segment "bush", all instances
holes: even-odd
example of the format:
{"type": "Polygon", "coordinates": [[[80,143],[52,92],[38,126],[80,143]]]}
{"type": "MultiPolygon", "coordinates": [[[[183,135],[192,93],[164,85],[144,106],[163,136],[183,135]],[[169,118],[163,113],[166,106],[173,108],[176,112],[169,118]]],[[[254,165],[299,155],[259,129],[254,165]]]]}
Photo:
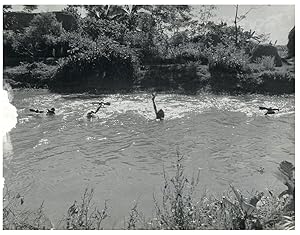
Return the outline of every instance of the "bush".
{"type": "Polygon", "coordinates": [[[170,49],[168,54],[164,56],[166,57],[164,58],[173,58],[176,60],[180,61],[180,60],[184,63],[190,61],[199,61],[203,64],[207,64],[207,59],[204,53],[203,48],[200,43],[184,43],[186,44],[181,44],[178,46],[171,48],[170,49]]]}
{"type": "Polygon", "coordinates": [[[272,71],[268,70],[261,70],[256,67],[260,65],[254,64],[253,67],[257,69],[252,69],[253,73],[239,75],[238,79],[242,90],[248,92],[258,92],[274,94],[295,93],[295,77],[294,73],[290,72],[283,68],[276,68],[272,71]]]}
{"type": "MultiPolygon", "coordinates": [[[[250,193],[248,198],[234,186],[230,185],[231,190],[219,199],[205,194],[201,197],[195,197],[194,192],[199,180],[199,171],[197,178],[188,179],[184,173],[184,168],[182,164],[183,157],[177,154],[176,168],[175,175],[169,178],[164,171],[164,183],[162,191],[162,202],[160,203],[154,198],[155,208],[155,218],[146,218],[138,211],[136,203],[132,208],[129,214],[125,229],[183,229],[187,230],[192,229],[219,229],[223,230],[260,229],[295,229],[295,166],[291,163],[286,161],[280,162],[276,176],[288,188],[277,197],[269,188],[266,193],[262,192],[250,193]]],[[[13,194],[5,187],[3,207],[3,229],[50,229],[54,227],[50,220],[46,217],[43,211],[43,204],[36,210],[28,210],[24,205],[24,197],[19,194],[13,194]]],[[[93,229],[102,229],[103,221],[108,217],[106,201],[103,209],[99,210],[92,202],[94,190],[85,189],[81,202],[75,201],[69,208],[66,215],[55,228],[58,229],[78,229],[82,230],[93,229]]]]}
{"type": "Polygon", "coordinates": [[[99,37],[94,41],[87,37],[80,34],[75,34],[70,36],[69,51],[69,56],[59,61],[59,67],[55,76],[55,82],[52,87],[54,89],[59,89],[68,85],[70,89],[75,89],[79,88],[82,90],[89,90],[98,88],[102,88],[102,86],[113,86],[114,81],[120,81],[120,88],[127,88],[131,86],[135,77],[136,67],[138,61],[133,50],[107,37],[99,37]]]}
{"type": "Polygon", "coordinates": [[[73,205],[70,206],[67,213],[67,216],[61,220],[59,224],[59,228],[63,229],[74,230],[91,230],[98,229],[96,230],[102,229],[102,222],[108,217],[106,201],[104,205],[104,209],[100,210],[96,207],[92,207],[92,200],[94,191],[92,188],[91,190],[85,189],[82,199],[81,203],[77,203],[77,201],[74,201],[73,205]]]}
{"type": "Polygon", "coordinates": [[[164,179],[163,194],[162,203],[161,207],[155,199],[156,216],[157,220],[151,223],[158,229],[174,229],[178,230],[189,229],[196,229],[199,225],[197,219],[196,207],[196,203],[193,199],[194,190],[197,185],[199,181],[199,171],[196,180],[193,177],[190,181],[185,177],[183,165],[181,163],[183,157],[177,153],[177,157],[176,170],[175,176],[170,179],[169,180],[164,172],[164,179]]]}
{"type": "Polygon", "coordinates": [[[82,30],[90,37],[94,40],[101,36],[102,37],[108,37],[112,39],[122,43],[123,42],[123,38],[126,31],[126,26],[113,20],[109,20],[103,19],[99,20],[92,17],[85,17],[82,21],[82,30]]]}
{"type": "Polygon", "coordinates": [[[22,196],[18,193],[14,194],[8,189],[5,184],[3,195],[3,230],[37,230],[50,229],[54,227],[51,222],[44,212],[43,205],[44,201],[37,210],[33,210],[27,209],[24,203],[25,201],[24,196],[22,196]]]}
{"type": "Polygon", "coordinates": [[[260,58],[264,56],[269,56],[274,57],[274,62],[276,67],[281,67],[282,65],[281,57],[279,56],[277,48],[275,46],[267,44],[268,45],[259,45],[253,50],[251,60],[253,62],[260,58]]]}
{"type": "Polygon", "coordinates": [[[269,56],[263,56],[261,57],[256,59],[256,63],[261,65],[265,70],[269,70],[271,71],[275,70],[275,61],[274,63],[275,57],[269,56]]]}
{"type": "Polygon", "coordinates": [[[209,63],[209,70],[212,71],[217,71],[230,73],[234,74],[246,72],[248,68],[247,67],[247,66],[249,62],[249,58],[247,54],[242,50],[238,49],[233,45],[227,46],[224,45],[219,43],[216,47],[211,47],[207,49],[206,48],[206,53],[209,63]]]}
{"type": "Polygon", "coordinates": [[[18,66],[10,68],[4,70],[3,76],[6,81],[14,88],[26,87],[35,88],[47,88],[50,84],[57,70],[58,66],[56,65],[49,65],[45,64],[42,62],[35,62],[30,64],[28,63],[24,63],[18,66]]]}
{"type": "Polygon", "coordinates": [[[20,55],[24,55],[32,57],[38,57],[36,56],[42,57],[49,56],[49,51],[52,51],[52,46],[54,46],[56,40],[60,37],[63,32],[62,24],[58,22],[54,14],[52,13],[42,13],[35,16],[30,23],[29,27],[25,27],[24,32],[14,34],[13,39],[12,46],[15,52],[20,55]]]}

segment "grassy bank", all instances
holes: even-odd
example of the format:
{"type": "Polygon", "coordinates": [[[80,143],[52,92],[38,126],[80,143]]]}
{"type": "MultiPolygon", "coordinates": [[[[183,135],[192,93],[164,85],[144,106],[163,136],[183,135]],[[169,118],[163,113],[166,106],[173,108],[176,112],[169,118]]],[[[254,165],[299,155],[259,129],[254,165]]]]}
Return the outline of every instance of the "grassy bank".
{"type": "Polygon", "coordinates": [[[17,66],[4,69],[4,81],[9,83],[14,88],[48,88],[55,92],[89,92],[94,93],[117,92],[121,91],[130,92],[134,90],[141,90],[154,89],[158,91],[171,91],[195,94],[201,90],[216,92],[243,93],[278,94],[291,93],[295,93],[295,70],[294,65],[289,65],[285,64],[281,67],[275,67],[271,59],[266,58],[258,63],[248,63],[242,71],[236,68],[232,69],[228,69],[231,65],[225,64],[221,61],[217,66],[199,64],[198,62],[191,62],[183,64],[156,65],[148,66],[141,66],[135,76],[129,79],[125,79],[120,75],[108,76],[105,72],[92,73],[86,76],[82,75],[80,79],[70,76],[66,79],[61,79],[61,72],[58,73],[60,65],[56,64],[46,64],[42,62],[28,63],[17,66]]]}
{"type": "MultiPolygon", "coordinates": [[[[243,229],[295,229],[295,211],[293,165],[287,162],[283,162],[279,165],[277,175],[288,188],[278,196],[274,194],[270,189],[268,192],[259,192],[255,195],[250,195],[249,200],[234,186],[230,185],[230,192],[221,198],[216,198],[209,195],[204,195],[200,198],[195,196],[194,193],[200,179],[198,175],[190,179],[185,176],[184,167],[182,164],[182,157],[178,154],[175,169],[175,174],[169,177],[165,171],[162,188],[162,198],[157,199],[154,194],[154,199],[155,217],[146,219],[136,203],[128,213],[124,227],[119,229],[157,229],[162,230],[166,229],[185,230],[203,230],[216,229],[220,230],[243,229]]],[[[64,215],[56,215],[61,217],[60,223],[53,225],[43,210],[44,201],[36,210],[27,209],[24,205],[25,198],[18,194],[13,194],[5,187],[4,194],[3,225],[3,229],[77,229],[81,230],[102,229],[103,221],[109,220],[109,206],[105,201],[101,207],[96,207],[93,198],[93,189],[84,191],[82,198],[72,204],[64,215]]]]}
{"type": "Polygon", "coordinates": [[[53,81],[53,78],[58,68],[58,65],[53,65],[45,64],[42,62],[36,62],[32,63],[24,63],[18,66],[5,68],[3,74],[4,81],[10,84],[14,88],[48,88],[53,81]]]}

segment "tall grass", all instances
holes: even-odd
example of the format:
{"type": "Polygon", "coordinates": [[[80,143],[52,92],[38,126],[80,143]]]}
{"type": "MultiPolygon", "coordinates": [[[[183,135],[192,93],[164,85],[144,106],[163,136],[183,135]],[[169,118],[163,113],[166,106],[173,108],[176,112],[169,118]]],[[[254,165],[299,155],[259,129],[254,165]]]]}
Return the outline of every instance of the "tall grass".
{"type": "MultiPolygon", "coordinates": [[[[190,178],[185,175],[183,161],[184,157],[177,153],[174,175],[170,177],[163,169],[163,182],[161,199],[154,195],[154,216],[150,218],[145,218],[138,208],[138,204],[136,202],[131,209],[128,217],[124,224],[124,229],[195,230],[207,230],[212,229],[217,230],[284,229],[295,229],[295,212],[294,208],[295,200],[294,188],[295,184],[293,164],[285,161],[280,163],[277,175],[288,188],[278,196],[271,191],[251,193],[248,198],[234,186],[230,184],[230,191],[221,198],[212,197],[206,193],[201,196],[194,195],[200,179],[200,172],[190,178]]],[[[18,194],[14,195],[7,189],[4,194],[3,225],[3,229],[50,229],[54,227],[51,222],[45,215],[43,208],[43,204],[35,211],[29,210],[24,207],[24,197],[18,194]]],[[[94,193],[93,189],[86,189],[80,202],[75,201],[69,208],[67,213],[55,228],[59,229],[78,230],[86,230],[103,229],[103,221],[109,217],[106,201],[102,210],[97,208],[92,201],[94,193]]]]}
{"type": "Polygon", "coordinates": [[[8,189],[6,184],[3,191],[3,230],[37,230],[52,229],[53,226],[49,218],[45,215],[44,210],[44,202],[42,202],[40,206],[36,210],[28,209],[25,205],[25,198],[18,193],[14,194],[8,189]]]}
{"type": "Polygon", "coordinates": [[[69,208],[67,212],[67,216],[61,220],[59,224],[59,228],[70,230],[91,230],[98,229],[96,230],[102,229],[102,223],[108,216],[108,208],[105,200],[104,207],[101,211],[95,206],[93,205],[92,201],[94,193],[94,189],[88,189],[86,188],[82,197],[81,202],[74,201],[74,202],[69,208]]]}

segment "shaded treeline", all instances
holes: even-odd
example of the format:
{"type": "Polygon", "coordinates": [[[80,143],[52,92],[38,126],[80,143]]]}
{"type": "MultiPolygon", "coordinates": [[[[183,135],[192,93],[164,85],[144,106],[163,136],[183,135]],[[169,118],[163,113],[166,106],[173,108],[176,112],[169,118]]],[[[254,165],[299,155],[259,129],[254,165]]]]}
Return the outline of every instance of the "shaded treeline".
{"type": "MultiPolygon", "coordinates": [[[[20,77],[26,74],[29,86],[42,87],[49,87],[54,90],[62,90],[68,87],[72,89],[81,88],[88,91],[108,89],[131,89],[142,86],[140,82],[150,78],[141,76],[141,71],[151,72],[151,66],[156,65],[183,64],[195,63],[195,67],[201,65],[208,65],[209,84],[213,90],[240,91],[253,91],[246,87],[260,86],[260,80],[268,80],[266,73],[272,72],[272,82],[276,83],[276,89],[282,87],[281,80],[289,87],[283,90],[288,93],[293,92],[294,74],[287,68],[279,70],[275,66],[281,66],[281,60],[274,45],[265,45],[264,49],[256,48],[268,39],[267,35],[258,35],[253,31],[244,29],[237,24],[229,25],[223,22],[217,24],[210,19],[215,13],[216,6],[199,6],[175,5],[171,6],[165,5],[96,5],[74,6],[70,5],[61,12],[49,13],[26,13],[4,12],[4,65],[18,65],[14,71],[7,70],[4,77],[13,87],[24,86],[24,82],[20,77]],[[48,76],[33,75],[31,67],[32,62],[43,70],[51,70],[48,76]],[[261,66],[261,59],[264,56],[270,57],[269,67],[261,66]],[[257,67],[262,74],[255,74],[253,67],[257,67]],[[23,21],[27,18],[32,20],[27,24],[23,21]],[[79,13],[85,11],[85,18],[79,13]]],[[[195,85],[191,80],[202,80],[201,76],[189,73],[184,75],[189,84],[185,87],[191,87],[195,85]]],[[[261,91],[273,92],[262,85],[261,91]]],[[[247,16],[236,15],[241,21],[247,16]]],[[[292,33],[289,40],[292,41],[292,33]]],[[[290,51],[294,50],[289,46],[290,51]]]]}

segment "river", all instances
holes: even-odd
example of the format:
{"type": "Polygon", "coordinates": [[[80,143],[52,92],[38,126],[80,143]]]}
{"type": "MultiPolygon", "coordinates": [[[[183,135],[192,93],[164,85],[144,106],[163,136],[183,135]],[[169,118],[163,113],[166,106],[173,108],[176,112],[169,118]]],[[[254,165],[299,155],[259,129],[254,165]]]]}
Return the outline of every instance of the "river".
{"type": "Polygon", "coordinates": [[[277,192],[286,189],[274,174],[278,165],[283,159],[295,163],[295,95],[280,96],[250,95],[237,96],[204,94],[192,96],[173,94],[158,94],[156,100],[158,109],[162,108],[165,112],[165,121],[156,121],[150,93],[115,94],[98,96],[83,94],[62,95],[50,93],[45,90],[14,90],[13,105],[18,109],[18,124],[9,134],[9,146],[4,146],[4,176],[10,189],[24,195],[26,206],[36,208],[44,201],[44,207],[51,220],[55,223],[65,214],[74,200],[80,200],[85,187],[94,188],[95,192],[94,200],[101,207],[106,199],[110,216],[105,228],[122,228],[124,221],[135,201],[146,216],[151,216],[154,207],[153,193],[159,196],[163,182],[163,168],[170,176],[174,171],[177,151],[183,155],[183,163],[187,177],[200,170],[200,181],[196,193],[200,195],[206,190],[210,194],[219,196],[233,184],[244,192],[252,192],[269,188],[277,192]],[[100,110],[95,117],[90,120],[86,119],[86,113],[97,108],[96,102],[103,100],[112,104],[100,110]],[[29,108],[47,109],[55,106],[57,114],[53,117],[30,112],[29,108]],[[276,107],[280,109],[278,114],[266,116],[259,106],[276,107]]]}

